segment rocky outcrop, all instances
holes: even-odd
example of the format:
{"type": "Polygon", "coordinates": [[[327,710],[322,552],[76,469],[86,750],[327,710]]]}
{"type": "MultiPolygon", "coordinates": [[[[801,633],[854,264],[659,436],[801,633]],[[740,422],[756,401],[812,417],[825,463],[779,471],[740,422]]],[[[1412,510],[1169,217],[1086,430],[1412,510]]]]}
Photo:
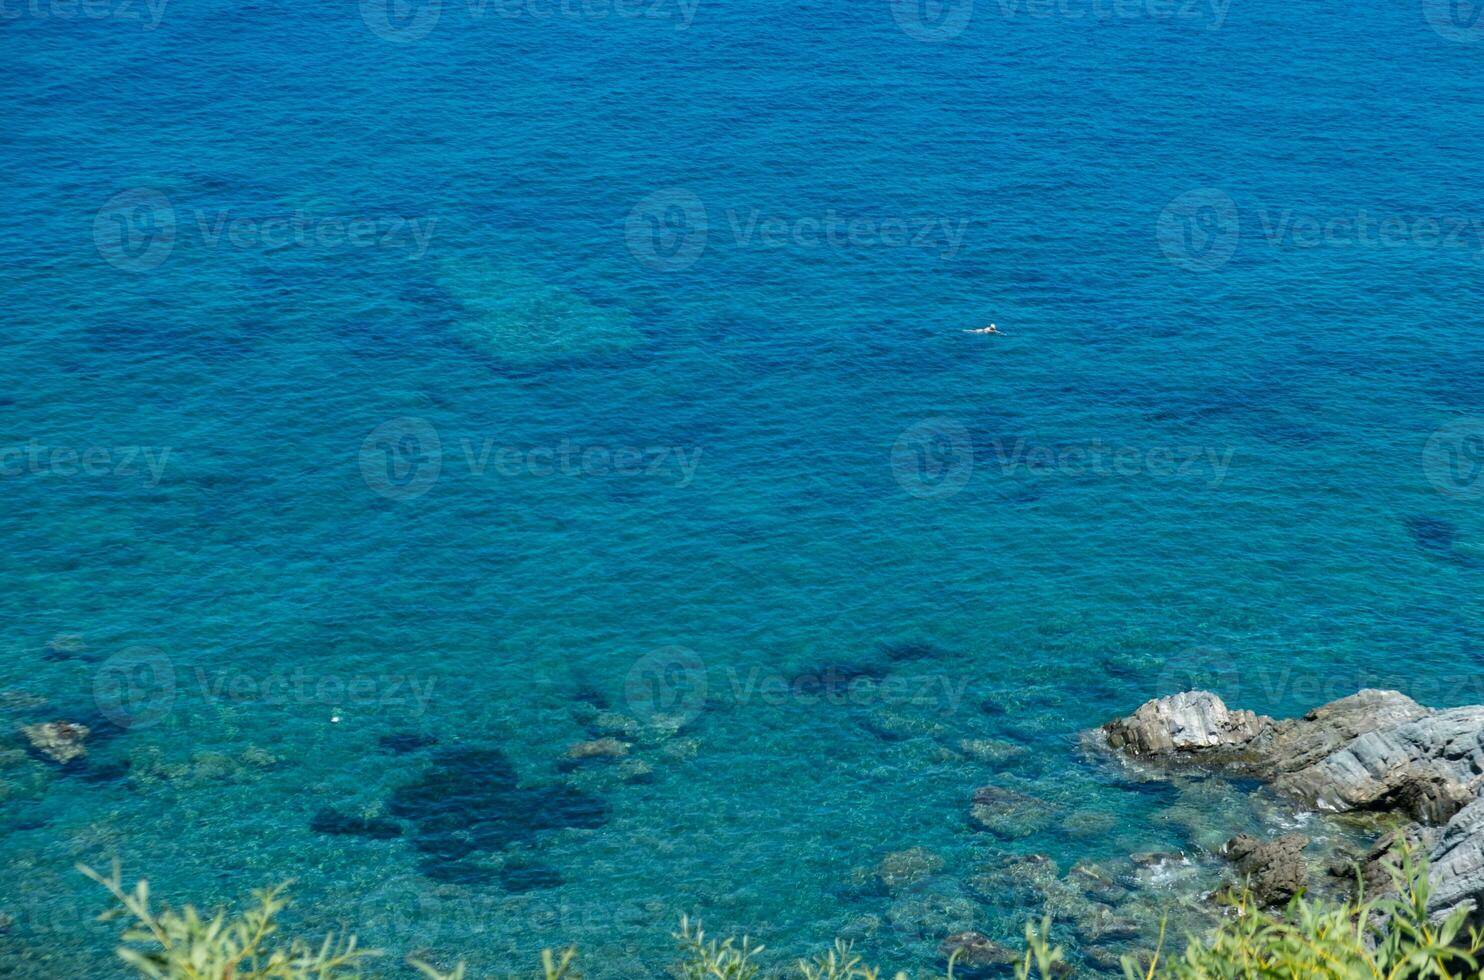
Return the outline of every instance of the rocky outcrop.
{"type": "MultiPolygon", "coordinates": [[[[1233,711],[1210,692],[1185,692],[1146,703],[1131,716],[1111,722],[1098,731],[1106,744],[1137,759],[1162,763],[1196,763],[1225,772],[1262,778],[1281,794],[1307,808],[1328,812],[1374,811],[1404,814],[1424,825],[1445,826],[1431,852],[1432,906],[1441,913],[1467,902],[1484,909],[1484,804],[1478,801],[1484,782],[1484,705],[1433,711],[1394,691],[1364,690],[1311,711],[1301,718],[1277,721],[1245,711],[1233,711]]],[[[1303,863],[1288,837],[1268,844],[1233,840],[1244,855],[1232,855],[1241,869],[1277,901],[1303,884],[1293,881],[1303,863]]],[[[1366,874],[1368,882],[1382,874],[1373,869],[1366,874]]]]}
{"type": "Polygon", "coordinates": [[[1263,905],[1284,905],[1305,888],[1308,882],[1308,867],[1303,852],[1309,842],[1307,838],[1296,834],[1286,835],[1265,843],[1250,835],[1242,834],[1229,841],[1223,849],[1223,854],[1235,863],[1255,899],[1263,905]]]}
{"type": "Polygon", "coordinates": [[[1111,723],[1100,730],[1110,746],[1141,758],[1184,759],[1269,780],[1275,789],[1313,809],[1331,812],[1361,810],[1402,811],[1423,822],[1444,823],[1473,799],[1484,772],[1484,706],[1431,711],[1397,692],[1366,690],[1314,710],[1301,718],[1278,721],[1243,711],[1231,711],[1214,693],[1188,692],[1146,703],[1131,716],[1111,723]]]}
{"type": "Polygon", "coordinates": [[[35,751],[51,761],[64,766],[86,755],[85,741],[90,732],[89,726],[61,721],[56,721],[22,727],[21,731],[35,751]]]}
{"type": "Polygon", "coordinates": [[[1464,904],[1471,904],[1477,911],[1484,896],[1484,798],[1469,804],[1449,821],[1431,852],[1429,876],[1432,889],[1429,898],[1429,909],[1438,915],[1445,915],[1464,904]]]}
{"type": "Polygon", "coordinates": [[[1169,755],[1175,753],[1219,752],[1246,746],[1271,726],[1272,720],[1246,711],[1230,711],[1220,698],[1208,692],[1184,692],[1172,696],[1147,702],[1130,717],[1112,722],[1102,729],[1110,745],[1136,755],[1169,755]]]}

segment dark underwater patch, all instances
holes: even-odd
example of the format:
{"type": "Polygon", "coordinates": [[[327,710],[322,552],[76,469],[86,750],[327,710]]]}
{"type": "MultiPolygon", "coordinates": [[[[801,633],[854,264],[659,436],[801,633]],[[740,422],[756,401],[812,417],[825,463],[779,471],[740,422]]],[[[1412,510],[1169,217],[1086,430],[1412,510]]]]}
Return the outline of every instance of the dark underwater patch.
{"type": "Polygon", "coordinates": [[[1464,569],[1484,569],[1484,559],[1457,549],[1458,526],[1444,519],[1423,515],[1416,515],[1404,519],[1404,525],[1418,548],[1433,558],[1464,569]]]}
{"type": "Polygon", "coordinates": [[[1425,550],[1434,552],[1451,550],[1456,539],[1457,526],[1443,519],[1426,516],[1412,516],[1404,519],[1404,524],[1416,544],[1425,550]]]}
{"type": "Polygon", "coordinates": [[[516,863],[507,865],[500,870],[497,877],[504,890],[513,894],[520,894],[538,890],[552,889],[561,886],[564,882],[562,875],[554,868],[546,865],[533,863],[516,863]]]}
{"type": "Polygon", "coordinates": [[[440,741],[436,736],[413,732],[397,732],[381,736],[378,740],[379,748],[398,754],[406,754],[426,748],[430,748],[438,745],[440,741]]]}
{"type": "Polygon", "coordinates": [[[327,807],[319,810],[311,820],[310,827],[315,832],[333,835],[356,836],[382,840],[401,836],[403,832],[401,825],[390,820],[352,816],[336,809],[327,807]]]}
{"type": "MultiPolygon", "coordinates": [[[[519,787],[515,768],[507,756],[497,749],[461,748],[437,751],[430,768],[417,779],[396,789],[388,800],[388,813],[414,823],[413,847],[423,856],[423,873],[442,881],[462,880],[475,871],[457,866],[476,853],[501,851],[518,844],[529,845],[545,832],[571,828],[594,828],[606,823],[609,810],[605,799],[561,784],[530,787],[519,787]]],[[[488,873],[479,872],[480,880],[488,880],[488,873]]]]}
{"type": "Polygon", "coordinates": [[[847,693],[852,684],[861,681],[881,681],[891,672],[890,663],[866,661],[862,662],[831,662],[798,673],[789,678],[792,691],[805,696],[839,696],[847,693]]]}
{"type": "Polygon", "coordinates": [[[929,641],[919,640],[904,640],[884,644],[881,651],[888,661],[894,663],[938,659],[947,657],[947,651],[929,641]]]}

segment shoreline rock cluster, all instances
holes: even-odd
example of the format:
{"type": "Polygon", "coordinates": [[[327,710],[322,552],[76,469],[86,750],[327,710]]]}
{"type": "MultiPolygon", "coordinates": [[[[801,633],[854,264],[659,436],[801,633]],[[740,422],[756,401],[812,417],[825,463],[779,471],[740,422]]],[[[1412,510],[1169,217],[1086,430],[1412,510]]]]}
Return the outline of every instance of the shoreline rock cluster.
{"type": "MultiPolygon", "coordinates": [[[[1368,858],[1373,865],[1405,838],[1429,857],[1430,910],[1440,917],[1461,906],[1484,907],[1484,705],[1440,710],[1426,708],[1399,692],[1367,689],[1309,711],[1301,718],[1277,720],[1248,711],[1230,709],[1215,693],[1192,690],[1147,702],[1130,716],[1105,724],[1096,734],[1107,746],[1139,762],[1172,769],[1193,766],[1263,782],[1301,809],[1333,814],[1393,814],[1408,822],[1402,830],[1379,839],[1368,858]]],[[[1300,838],[1269,843],[1234,839],[1226,849],[1241,871],[1274,886],[1269,897],[1276,902],[1302,885],[1289,870],[1303,845],[1300,838]]],[[[1368,885],[1378,880],[1373,868],[1366,871],[1368,885]]]]}

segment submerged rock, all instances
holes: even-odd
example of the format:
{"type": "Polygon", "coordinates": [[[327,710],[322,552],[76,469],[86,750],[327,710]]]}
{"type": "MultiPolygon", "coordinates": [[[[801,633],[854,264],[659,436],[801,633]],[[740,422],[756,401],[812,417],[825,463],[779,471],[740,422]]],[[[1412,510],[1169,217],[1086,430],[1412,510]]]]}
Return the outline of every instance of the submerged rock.
{"type": "Polygon", "coordinates": [[[952,962],[957,976],[976,976],[982,971],[996,967],[1008,966],[1017,962],[1020,958],[1013,950],[976,931],[970,930],[949,935],[940,943],[939,953],[944,960],[952,962]]]}
{"type": "Polygon", "coordinates": [[[413,732],[397,732],[378,737],[378,747],[397,754],[405,754],[426,748],[430,748],[438,745],[440,741],[436,736],[413,732]]]}
{"type": "Polygon", "coordinates": [[[577,761],[595,759],[617,759],[625,757],[629,750],[629,744],[610,736],[597,739],[575,743],[568,748],[565,755],[566,759],[577,761]]]}
{"type": "Polygon", "coordinates": [[[970,812],[974,821],[983,828],[1004,837],[1011,838],[1025,837],[1046,829],[1054,819],[1053,806],[1042,800],[999,786],[984,786],[974,791],[970,812]]]}
{"type": "Polygon", "coordinates": [[[944,858],[923,847],[915,847],[889,853],[882,858],[876,869],[876,876],[890,893],[941,872],[945,866],[944,858]]]}
{"type": "Polygon", "coordinates": [[[479,852],[503,851],[515,844],[528,844],[550,830],[594,828],[606,822],[609,810],[603,798],[567,785],[519,786],[513,765],[501,750],[484,748],[456,748],[435,753],[430,767],[417,779],[396,789],[387,802],[389,815],[413,822],[416,829],[412,844],[425,858],[420,866],[427,875],[446,881],[463,881],[474,876],[487,881],[492,875],[473,867],[457,867],[479,852]]]}
{"type": "Polygon", "coordinates": [[[477,260],[442,264],[439,283],[461,308],[447,328],[468,346],[495,361],[515,367],[538,368],[567,361],[624,354],[643,344],[645,339],[628,309],[598,305],[576,292],[548,283],[524,271],[477,260]]]}
{"type": "Polygon", "coordinates": [[[317,811],[311,821],[310,828],[316,832],[333,835],[361,836],[373,839],[389,839],[401,836],[403,832],[402,826],[394,821],[366,816],[352,816],[336,809],[327,807],[317,811]]]}
{"type": "Polygon", "coordinates": [[[87,755],[84,743],[90,732],[89,726],[60,721],[24,726],[21,731],[36,751],[51,761],[64,766],[87,755]]]}

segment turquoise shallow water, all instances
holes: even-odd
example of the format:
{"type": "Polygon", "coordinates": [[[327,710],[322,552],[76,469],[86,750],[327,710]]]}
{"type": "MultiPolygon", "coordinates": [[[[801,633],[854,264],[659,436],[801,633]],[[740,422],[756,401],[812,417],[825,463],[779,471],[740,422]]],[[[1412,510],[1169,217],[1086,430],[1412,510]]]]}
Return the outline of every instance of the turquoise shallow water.
{"type": "Polygon", "coordinates": [[[658,975],[680,912],[747,929],[787,954],[842,931],[902,966],[932,962],[933,929],[859,875],[888,852],[921,845],[945,858],[927,893],[965,897],[973,924],[1008,941],[1027,912],[961,886],[994,853],[1051,852],[1062,862],[1208,844],[1211,836],[1280,819],[1246,796],[1152,791],[1082,752],[1078,733],[1153,696],[1198,684],[1262,712],[1293,713],[1366,685],[1396,687],[1438,706],[1481,699],[1484,459],[1479,208],[1470,168],[1481,152],[1480,40],[1459,11],[1409,3],[1316,12],[1265,0],[1216,7],[807,5],[471,6],[221,4],[8,9],[4,29],[6,301],[0,394],[5,643],[0,689],[7,729],[62,717],[93,726],[88,761],[62,772],[8,742],[0,783],[1,972],[23,976],[107,976],[108,931],[89,922],[100,897],[71,867],[118,857],[163,893],[210,904],[292,876],[304,927],[355,923],[372,945],[462,955],[488,973],[570,940],[616,964],[596,975],[658,975]],[[1053,817],[1018,838],[970,829],[969,795],[987,782],[1039,797],[1053,817]],[[604,763],[562,764],[568,745],[630,725],[643,722],[626,782],[604,763]],[[401,836],[323,833],[326,807],[347,817],[401,836]],[[964,739],[996,739],[992,759],[960,750],[964,739]],[[993,318],[1004,338],[963,334],[993,318]]]}

